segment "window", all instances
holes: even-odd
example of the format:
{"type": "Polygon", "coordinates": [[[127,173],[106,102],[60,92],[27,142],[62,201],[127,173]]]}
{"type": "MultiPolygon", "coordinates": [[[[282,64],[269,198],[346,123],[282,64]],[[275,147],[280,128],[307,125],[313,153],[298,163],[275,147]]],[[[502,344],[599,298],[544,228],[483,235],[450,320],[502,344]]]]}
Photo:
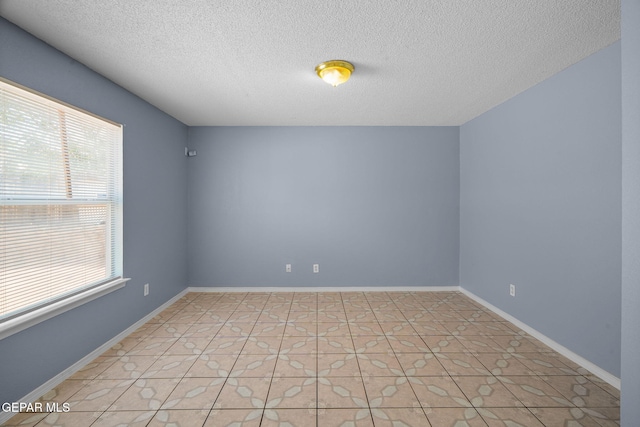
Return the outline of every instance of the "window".
{"type": "Polygon", "coordinates": [[[0,325],[42,309],[72,299],[92,289],[122,281],[122,127],[0,79],[0,325]]]}

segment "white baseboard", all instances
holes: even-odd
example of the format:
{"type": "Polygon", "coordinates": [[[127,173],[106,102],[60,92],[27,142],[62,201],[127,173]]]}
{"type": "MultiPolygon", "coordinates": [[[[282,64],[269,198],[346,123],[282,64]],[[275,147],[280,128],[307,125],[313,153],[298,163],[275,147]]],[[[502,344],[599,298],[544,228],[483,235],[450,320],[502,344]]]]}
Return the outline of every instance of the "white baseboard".
{"type": "MultiPolygon", "coordinates": [[[[187,293],[187,290],[183,290],[178,294],[168,301],[122,332],[99,347],[81,359],[17,401],[18,402],[34,402],[44,394],[54,388],[74,374],[114,345],[132,333],[141,326],[146,323],[166,308],[174,303],[187,293]]],[[[0,425],[7,421],[16,414],[11,412],[0,412],[0,425]]]]}
{"type": "Polygon", "coordinates": [[[331,287],[261,287],[225,286],[221,287],[215,286],[204,287],[196,286],[191,286],[186,289],[190,292],[227,292],[231,293],[238,292],[412,292],[410,291],[422,292],[460,291],[460,286],[399,286],[395,287],[391,286],[353,286],[331,287]]]}
{"type": "Polygon", "coordinates": [[[460,291],[467,296],[521,329],[545,344],[560,354],[589,371],[601,379],[620,391],[621,380],[617,377],[570,350],[538,331],[498,308],[472,293],[460,287],[460,291]]]}

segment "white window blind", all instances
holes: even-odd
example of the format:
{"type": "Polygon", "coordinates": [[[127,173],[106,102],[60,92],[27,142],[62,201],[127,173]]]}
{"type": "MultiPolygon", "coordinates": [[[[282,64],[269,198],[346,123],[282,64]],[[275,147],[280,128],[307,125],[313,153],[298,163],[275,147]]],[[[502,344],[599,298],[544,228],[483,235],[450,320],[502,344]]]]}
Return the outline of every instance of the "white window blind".
{"type": "Polygon", "coordinates": [[[0,323],[4,321],[72,296],[122,277],[122,127],[14,85],[0,80],[0,323]]]}

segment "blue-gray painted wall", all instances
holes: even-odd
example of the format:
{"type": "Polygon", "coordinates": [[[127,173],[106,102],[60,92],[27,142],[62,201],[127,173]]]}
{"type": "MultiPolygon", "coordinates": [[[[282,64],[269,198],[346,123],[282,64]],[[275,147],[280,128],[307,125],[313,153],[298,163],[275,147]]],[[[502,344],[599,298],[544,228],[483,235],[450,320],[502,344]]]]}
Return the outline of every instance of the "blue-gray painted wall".
{"type": "Polygon", "coordinates": [[[458,285],[459,152],[458,127],[197,127],[189,129],[189,148],[197,150],[197,156],[189,159],[189,284],[197,286],[392,286],[458,285]],[[311,273],[314,263],[320,264],[320,274],[311,273]],[[292,273],[285,273],[286,263],[292,263],[292,273]]]}
{"type": "Polygon", "coordinates": [[[0,75],[8,79],[111,120],[124,124],[124,275],[132,279],[126,287],[0,341],[0,402],[10,402],[18,400],[106,342],[184,289],[186,285],[186,167],[184,152],[187,136],[186,126],[5,20],[0,17],[0,75]],[[150,283],[151,291],[148,297],[143,297],[143,283],[150,283]]]}
{"type": "Polygon", "coordinates": [[[460,132],[461,203],[460,208],[460,285],[480,297],[616,376],[620,376],[621,319],[621,137],[620,44],[618,41],[462,126],[460,132]],[[516,298],[509,297],[509,284],[516,284],[516,298]]]}
{"type": "Polygon", "coordinates": [[[640,419],[640,263],[640,54],[640,0],[622,0],[622,148],[623,157],[622,172],[622,341],[621,426],[637,426],[640,419]]]}

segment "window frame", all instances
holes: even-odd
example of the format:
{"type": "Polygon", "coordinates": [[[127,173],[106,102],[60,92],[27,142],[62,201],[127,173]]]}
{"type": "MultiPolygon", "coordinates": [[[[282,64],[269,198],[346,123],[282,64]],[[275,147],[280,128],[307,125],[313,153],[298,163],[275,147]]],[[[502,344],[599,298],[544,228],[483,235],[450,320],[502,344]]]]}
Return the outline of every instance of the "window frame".
{"type": "MultiPolygon", "coordinates": [[[[123,125],[114,122],[11,81],[0,76],[0,82],[4,85],[26,92],[29,98],[37,98],[37,102],[50,108],[54,108],[63,116],[68,113],[85,115],[119,128],[118,141],[117,175],[114,186],[115,192],[114,201],[109,201],[107,205],[107,217],[115,216],[114,220],[118,225],[115,231],[117,241],[112,249],[110,245],[104,256],[105,269],[111,262],[112,258],[116,256],[114,269],[109,271],[104,279],[79,285],[72,289],[59,293],[51,299],[36,304],[31,307],[17,311],[0,320],[0,340],[93,300],[123,287],[131,279],[123,277],[123,190],[122,186],[123,166],[123,125]],[[111,205],[115,206],[114,213],[109,210],[111,205]]],[[[91,200],[87,198],[72,199],[64,201],[53,198],[48,199],[52,203],[40,203],[38,197],[17,194],[4,198],[3,204],[9,206],[31,204],[42,206],[58,206],[62,204],[76,205],[91,204],[91,200]]],[[[111,232],[105,232],[107,241],[111,242],[111,232]]],[[[95,202],[101,201],[101,197],[96,196],[95,202]]],[[[108,224],[107,231],[112,226],[108,224]]]]}

